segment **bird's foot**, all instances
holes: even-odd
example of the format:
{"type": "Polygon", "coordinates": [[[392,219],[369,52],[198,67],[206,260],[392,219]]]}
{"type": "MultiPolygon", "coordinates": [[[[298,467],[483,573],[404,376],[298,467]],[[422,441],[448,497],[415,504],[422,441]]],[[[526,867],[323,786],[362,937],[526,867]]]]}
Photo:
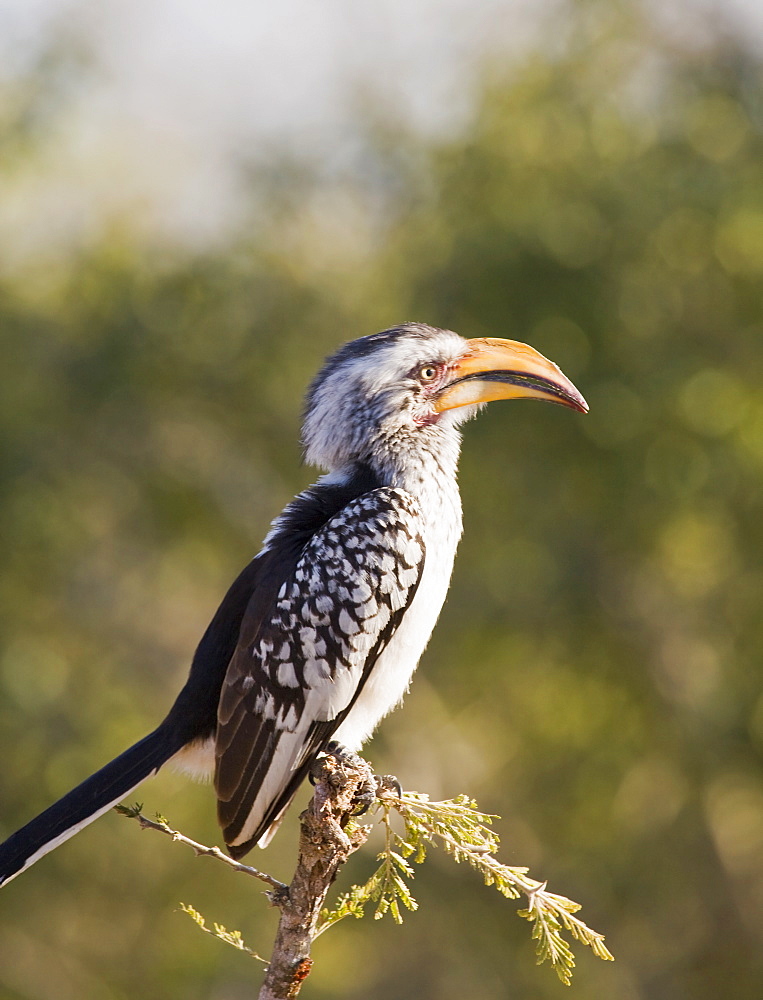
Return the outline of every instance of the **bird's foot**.
{"type": "Polygon", "coordinates": [[[332,740],[326,746],[324,751],[325,755],[329,755],[335,757],[339,763],[345,763],[352,767],[361,769],[366,765],[366,761],[358,754],[343,745],[336,740],[332,740]]]}
{"type": "Polygon", "coordinates": [[[352,801],[352,816],[359,816],[366,813],[375,800],[377,791],[376,776],[371,773],[367,763],[362,757],[337,741],[332,741],[326,746],[325,753],[335,758],[338,763],[347,765],[354,770],[367,773],[368,777],[360,784],[352,801]]]}
{"type": "Polygon", "coordinates": [[[313,786],[321,778],[321,769],[323,760],[329,756],[334,757],[339,764],[345,764],[357,770],[364,770],[367,766],[367,762],[361,757],[338,742],[331,740],[318,755],[313,762],[308,773],[308,779],[313,786]]]}
{"type": "MultiPolygon", "coordinates": [[[[359,816],[365,814],[377,799],[387,796],[402,797],[402,788],[397,778],[391,775],[380,775],[370,774],[368,779],[360,785],[353,799],[353,810],[352,815],[359,816]]],[[[361,772],[367,769],[367,762],[359,755],[336,741],[330,741],[321,755],[316,761],[314,767],[309,773],[309,779],[312,784],[316,783],[320,761],[325,756],[333,756],[339,764],[343,763],[361,772]]]]}
{"type": "Polygon", "coordinates": [[[372,784],[362,786],[359,790],[354,799],[356,806],[353,812],[353,816],[360,816],[367,812],[376,800],[391,797],[401,798],[403,793],[399,780],[394,775],[379,775],[373,774],[371,778],[372,784]]]}
{"type": "Polygon", "coordinates": [[[395,775],[375,775],[374,777],[376,784],[376,797],[381,798],[391,796],[402,799],[403,791],[401,784],[395,775]]]}

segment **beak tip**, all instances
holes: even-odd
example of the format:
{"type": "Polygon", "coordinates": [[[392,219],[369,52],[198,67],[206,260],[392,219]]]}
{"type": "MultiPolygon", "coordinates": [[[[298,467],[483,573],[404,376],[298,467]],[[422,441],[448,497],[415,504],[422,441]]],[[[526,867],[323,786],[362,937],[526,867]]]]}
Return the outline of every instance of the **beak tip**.
{"type": "Polygon", "coordinates": [[[578,412],[585,414],[589,412],[589,406],[586,400],[572,382],[562,375],[560,381],[559,387],[565,395],[557,400],[578,412]]]}

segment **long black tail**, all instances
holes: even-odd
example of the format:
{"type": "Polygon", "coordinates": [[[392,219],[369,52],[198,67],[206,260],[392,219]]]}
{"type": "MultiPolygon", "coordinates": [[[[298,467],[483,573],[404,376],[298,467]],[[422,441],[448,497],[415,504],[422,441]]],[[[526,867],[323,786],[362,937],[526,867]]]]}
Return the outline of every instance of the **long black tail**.
{"type": "Polygon", "coordinates": [[[160,767],[182,747],[183,743],[167,724],[162,724],[157,729],[121,754],[9,837],[0,847],[0,886],[9,881],[49,852],[73,836],[125,797],[148,777],[156,773],[160,767]]]}

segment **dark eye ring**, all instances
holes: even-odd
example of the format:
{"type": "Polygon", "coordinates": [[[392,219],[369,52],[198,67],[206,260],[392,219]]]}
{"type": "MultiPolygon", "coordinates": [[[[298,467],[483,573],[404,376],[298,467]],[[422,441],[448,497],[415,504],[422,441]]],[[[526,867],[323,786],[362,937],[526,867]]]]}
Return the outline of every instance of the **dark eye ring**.
{"type": "Polygon", "coordinates": [[[418,373],[419,380],[422,382],[432,382],[437,377],[439,369],[435,364],[428,364],[421,367],[418,373]]]}

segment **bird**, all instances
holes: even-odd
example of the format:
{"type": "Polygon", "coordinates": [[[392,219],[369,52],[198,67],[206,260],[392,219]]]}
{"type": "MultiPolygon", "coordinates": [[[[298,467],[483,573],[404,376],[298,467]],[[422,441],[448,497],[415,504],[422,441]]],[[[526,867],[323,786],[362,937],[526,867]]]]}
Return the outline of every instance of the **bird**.
{"type": "Polygon", "coordinates": [[[462,514],[457,474],[462,424],[492,400],[523,398],[546,400],[585,413],[589,408],[580,392],[555,364],[526,344],[498,338],[466,339],[454,332],[420,323],[407,323],[345,343],[327,359],[307,390],[301,437],[306,462],[324,471],[315,483],[295,497],[273,522],[260,550],[231,585],[198,644],[186,682],[160,725],[0,844],[0,885],[8,882],[122,800],[168,762],[195,775],[214,775],[219,822],[229,854],[239,860],[256,844],[267,846],[314,761],[332,744],[359,751],[382,719],[402,701],[444,603],[462,530],[462,514]]]}

